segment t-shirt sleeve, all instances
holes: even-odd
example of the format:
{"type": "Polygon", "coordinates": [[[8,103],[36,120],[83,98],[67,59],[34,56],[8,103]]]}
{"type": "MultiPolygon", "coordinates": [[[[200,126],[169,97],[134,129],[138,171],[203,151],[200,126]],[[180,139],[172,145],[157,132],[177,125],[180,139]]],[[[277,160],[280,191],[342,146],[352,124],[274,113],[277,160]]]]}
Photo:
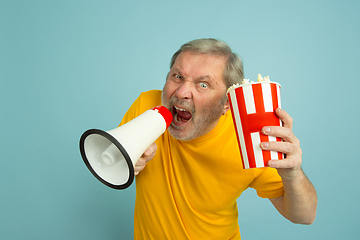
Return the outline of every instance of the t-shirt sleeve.
{"type": "Polygon", "coordinates": [[[284,193],[282,180],[280,176],[278,174],[276,169],[268,167],[259,169],[257,170],[261,171],[260,173],[254,180],[250,185],[250,187],[255,189],[257,191],[257,195],[260,197],[265,198],[274,198],[282,196],[284,193]]]}

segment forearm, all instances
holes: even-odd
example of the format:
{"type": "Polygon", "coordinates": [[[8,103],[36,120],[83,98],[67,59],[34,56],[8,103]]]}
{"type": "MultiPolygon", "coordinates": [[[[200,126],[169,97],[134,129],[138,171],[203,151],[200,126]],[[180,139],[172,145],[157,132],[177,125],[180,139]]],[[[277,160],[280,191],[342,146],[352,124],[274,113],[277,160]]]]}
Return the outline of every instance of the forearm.
{"type": "Polygon", "coordinates": [[[263,127],[262,132],[267,135],[279,137],[284,141],[278,142],[274,141],[270,142],[264,142],[260,145],[263,150],[276,151],[286,154],[286,158],[282,160],[270,160],[267,164],[271,167],[276,168],[283,181],[284,189],[284,195],[278,198],[270,199],[273,204],[284,217],[295,223],[310,224],[315,220],[317,204],[317,196],[314,188],[301,169],[302,159],[302,152],[299,139],[297,139],[292,131],[292,126],[293,120],[285,111],[278,108],[276,111],[277,116],[283,121],[283,127],[263,127]]]}
{"type": "Polygon", "coordinates": [[[295,179],[289,180],[283,179],[284,189],[284,194],[282,197],[275,199],[271,199],[274,205],[283,216],[291,221],[295,223],[306,224],[311,224],[315,220],[317,204],[317,195],[314,187],[301,170],[298,175],[295,179]]]}

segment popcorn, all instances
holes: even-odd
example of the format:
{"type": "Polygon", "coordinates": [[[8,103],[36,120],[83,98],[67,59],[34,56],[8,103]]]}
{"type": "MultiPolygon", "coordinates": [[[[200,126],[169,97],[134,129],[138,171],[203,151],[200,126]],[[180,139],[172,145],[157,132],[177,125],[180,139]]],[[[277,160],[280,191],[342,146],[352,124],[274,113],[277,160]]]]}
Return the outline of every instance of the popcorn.
{"type": "MultiPolygon", "coordinates": [[[[242,85],[254,83],[254,81],[250,81],[249,79],[243,79],[240,85],[239,83],[235,84],[228,88],[227,93],[236,88],[242,85]]],[[[270,82],[269,76],[267,76],[263,78],[260,73],[259,75],[258,73],[258,82],[270,82]]]]}
{"type": "Polygon", "coordinates": [[[249,83],[249,79],[243,79],[242,84],[248,84],[249,83]]]}
{"type": "Polygon", "coordinates": [[[240,86],[240,84],[236,83],[238,84],[233,84],[232,86],[228,88],[227,93],[228,93],[233,90],[240,86]]]}
{"type": "Polygon", "coordinates": [[[258,82],[264,82],[268,81],[269,82],[270,81],[269,76],[267,76],[263,78],[260,73],[259,75],[258,73],[258,82]]]}

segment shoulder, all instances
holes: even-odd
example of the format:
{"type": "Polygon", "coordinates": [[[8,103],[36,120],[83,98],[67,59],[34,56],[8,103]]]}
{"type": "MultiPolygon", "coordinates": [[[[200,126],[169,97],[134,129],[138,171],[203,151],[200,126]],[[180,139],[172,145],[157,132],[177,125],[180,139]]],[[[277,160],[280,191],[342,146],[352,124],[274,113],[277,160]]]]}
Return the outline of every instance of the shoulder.
{"type": "Polygon", "coordinates": [[[162,92],[161,90],[148,90],[150,91],[142,92],[139,97],[139,98],[150,99],[148,100],[160,98],[161,100],[161,96],[162,92]]]}
{"type": "Polygon", "coordinates": [[[139,106],[141,109],[141,113],[144,112],[149,109],[162,104],[161,101],[161,97],[162,91],[158,90],[149,90],[151,91],[142,92],[138,98],[139,102],[139,106]]]}
{"type": "Polygon", "coordinates": [[[126,113],[120,125],[121,125],[135,118],[143,113],[148,110],[156,106],[162,105],[161,101],[161,97],[162,91],[160,90],[148,90],[150,91],[143,92],[139,95],[137,99],[135,100],[126,113]]]}

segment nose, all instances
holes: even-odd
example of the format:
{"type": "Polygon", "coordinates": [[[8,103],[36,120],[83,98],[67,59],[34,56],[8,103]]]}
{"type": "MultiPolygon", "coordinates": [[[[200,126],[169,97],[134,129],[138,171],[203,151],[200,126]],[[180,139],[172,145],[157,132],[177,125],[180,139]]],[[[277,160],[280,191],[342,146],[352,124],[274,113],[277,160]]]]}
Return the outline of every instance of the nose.
{"type": "Polygon", "coordinates": [[[177,89],[175,93],[176,95],[179,99],[192,99],[193,96],[192,91],[193,90],[190,82],[183,82],[177,89]]]}

